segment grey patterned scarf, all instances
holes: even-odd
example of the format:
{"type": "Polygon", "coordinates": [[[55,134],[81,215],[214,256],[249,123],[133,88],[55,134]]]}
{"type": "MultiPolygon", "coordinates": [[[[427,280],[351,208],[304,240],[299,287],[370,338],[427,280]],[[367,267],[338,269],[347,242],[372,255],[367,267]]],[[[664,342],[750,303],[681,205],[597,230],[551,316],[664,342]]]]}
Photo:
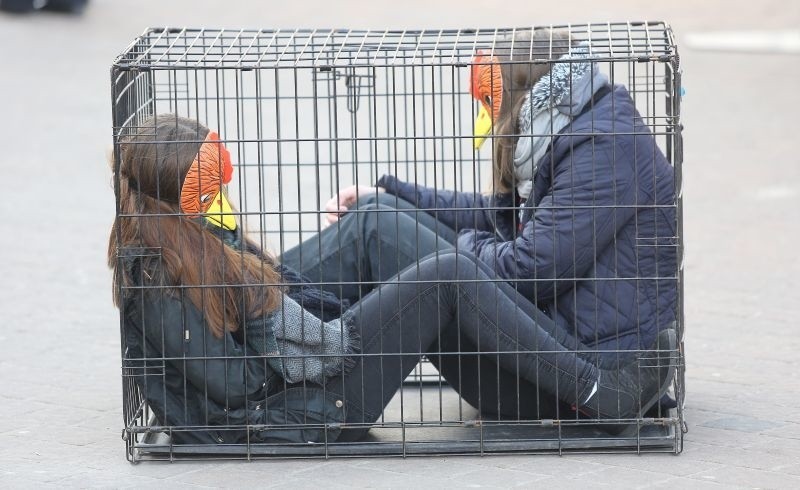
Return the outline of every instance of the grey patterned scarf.
{"type": "Polygon", "coordinates": [[[588,45],[582,42],[553,64],[551,70],[537,81],[526,96],[519,115],[519,136],[515,150],[514,161],[518,194],[525,199],[529,197],[532,187],[533,179],[538,169],[541,159],[557,134],[571,122],[573,116],[579,113],[586,103],[590,101],[594,93],[609,82],[590,60],[588,45]]]}

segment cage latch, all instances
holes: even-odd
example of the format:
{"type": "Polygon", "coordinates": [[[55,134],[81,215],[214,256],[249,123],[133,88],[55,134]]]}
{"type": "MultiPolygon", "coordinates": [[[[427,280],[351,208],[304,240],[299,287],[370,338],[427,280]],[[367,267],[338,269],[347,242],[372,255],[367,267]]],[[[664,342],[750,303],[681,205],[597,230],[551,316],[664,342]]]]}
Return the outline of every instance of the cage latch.
{"type": "Polygon", "coordinates": [[[314,82],[337,80],[344,78],[347,102],[346,107],[349,112],[354,113],[360,108],[360,99],[366,89],[366,96],[374,89],[375,77],[370,67],[360,67],[352,66],[344,67],[344,74],[339,69],[331,66],[320,66],[314,73],[314,82]]]}
{"type": "Polygon", "coordinates": [[[356,67],[349,67],[345,69],[345,85],[347,88],[347,108],[349,112],[354,113],[357,111],[360,105],[360,99],[363,89],[367,89],[368,93],[374,86],[374,75],[370,74],[356,74],[356,67]]]}

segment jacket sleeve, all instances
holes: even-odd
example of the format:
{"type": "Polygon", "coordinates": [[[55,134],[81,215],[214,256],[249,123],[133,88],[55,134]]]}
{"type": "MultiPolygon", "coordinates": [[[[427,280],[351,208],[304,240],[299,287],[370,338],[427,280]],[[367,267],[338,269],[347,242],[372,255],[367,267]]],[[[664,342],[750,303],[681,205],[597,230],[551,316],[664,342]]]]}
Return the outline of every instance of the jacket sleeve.
{"type": "Polygon", "coordinates": [[[219,339],[210,332],[200,311],[187,301],[183,302],[157,290],[146,291],[144,298],[142,326],[146,339],[151,345],[159,347],[165,361],[177,368],[196,389],[220,405],[232,409],[244,406],[247,398],[260,390],[265,380],[265,372],[258,362],[248,362],[243,346],[236,342],[229,332],[219,339]]]}
{"type": "Polygon", "coordinates": [[[486,231],[494,231],[498,227],[503,228],[507,227],[503,222],[509,215],[513,217],[513,211],[507,210],[508,204],[504,202],[497,203],[497,199],[477,193],[460,192],[438,189],[401,181],[392,175],[384,175],[377,181],[377,186],[384,188],[386,192],[405,200],[435,216],[442,223],[458,232],[464,229],[476,229],[486,231]]]}
{"type": "Polygon", "coordinates": [[[590,139],[572,149],[557,166],[550,191],[534,209],[532,219],[526,222],[522,231],[513,241],[501,241],[491,235],[479,232],[464,232],[459,238],[459,247],[472,252],[496,270],[500,276],[509,279],[534,279],[525,286],[520,283],[520,288],[531,293],[535,302],[547,300],[574,286],[573,278],[582,278],[593,265],[596,255],[611,243],[618,232],[636,213],[636,190],[631,168],[621,168],[628,163],[625,157],[618,157],[615,162],[614,155],[624,155],[624,148],[618,147],[616,152],[612,151],[613,142],[610,137],[594,137],[594,146],[590,139]]]}

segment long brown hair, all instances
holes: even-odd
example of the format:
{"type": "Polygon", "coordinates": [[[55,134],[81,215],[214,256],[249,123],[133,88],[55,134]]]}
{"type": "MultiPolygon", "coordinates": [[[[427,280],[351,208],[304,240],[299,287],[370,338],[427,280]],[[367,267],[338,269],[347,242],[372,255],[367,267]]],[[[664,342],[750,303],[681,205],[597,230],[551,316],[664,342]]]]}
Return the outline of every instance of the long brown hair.
{"type": "Polygon", "coordinates": [[[221,238],[201,224],[202,218],[181,215],[179,203],[181,185],[188,170],[209,130],[197,121],[168,114],[155,116],[144,122],[134,133],[120,141],[112,163],[119,207],[109,238],[108,265],[113,271],[113,298],[116,306],[120,308],[124,300],[123,287],[138,285],[163,287],[180,298],[183,293],[194,306],[203,312],[209,329],[218,338],[226,331],[236,331],[246,317],[267,313],[277,307],[280,296],[278,284],[280,277],[274,267],[274,260],[265,253],[260,257],[249,251],[259,249],[248,242],[239,250],[225,244],[221,238]],[[135,280],[130,265],[119,259],[119,252],[127,248],[153,250],[159,253],[142,253],[137,257],[142,278],[135,280]]]}
{"type": "Polygon", "coordinates": [[[498,118],[493,124],[494,134],[501,135],[493,139],[493,186],[492,193],[499,194],[511,192],[515,185],[513,158],[519,131],[518,116],[526,95],[534,84],[549,71],[552,65],[548,61],[557,59],[568,52],[570,43],[568,33],[564,31],[554,31],[547,28],[517,32],[513,37],[497,43],[494,53],[500,63],[503,86],[503,96],[498,118]],[[530,64],[520,62],[536,60],[530,64]]]}

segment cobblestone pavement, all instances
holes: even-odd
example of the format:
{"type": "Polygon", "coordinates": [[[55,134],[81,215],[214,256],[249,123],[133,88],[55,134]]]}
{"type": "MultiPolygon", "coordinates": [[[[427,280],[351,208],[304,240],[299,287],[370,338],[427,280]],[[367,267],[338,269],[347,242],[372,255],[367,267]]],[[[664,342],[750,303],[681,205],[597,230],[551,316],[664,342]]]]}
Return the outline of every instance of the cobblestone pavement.
{"type": "Polygon", "coordinates": [[[14,17],[0,14],[0,169],[5,177],[0,190],[0,246],[2,251],[0,319],[0,487],[206,487],[210,486],[341,487],[661,487],[682,488],[721,487],[800,488],[800,422],[791,411],[800,405],[800,339],[798,335],[800,268],[796,244],[800,241],[800,159],[797,155],[800,56],[703,51],[684,44],[686,152],[685,166],[688,393],[688,428],[683,455],[598,455],[418,458],[128,465],[123,454],[117,311],[112,308],[104,245],[114,209],[106,153],[110,142],[109,65],[114,56],[147,25],[421,27],[485,26],[595,20],[664,19],[672,23],[679,36],[712,30],[800,28],[800,4],[791,0],[752,2],[678,0],[645,7],[645,2],[524,2],[364,2],[296,2],[276,10],[267,2],[157,1],[94,0],[80,19],[48,14],[14,17]]]}

